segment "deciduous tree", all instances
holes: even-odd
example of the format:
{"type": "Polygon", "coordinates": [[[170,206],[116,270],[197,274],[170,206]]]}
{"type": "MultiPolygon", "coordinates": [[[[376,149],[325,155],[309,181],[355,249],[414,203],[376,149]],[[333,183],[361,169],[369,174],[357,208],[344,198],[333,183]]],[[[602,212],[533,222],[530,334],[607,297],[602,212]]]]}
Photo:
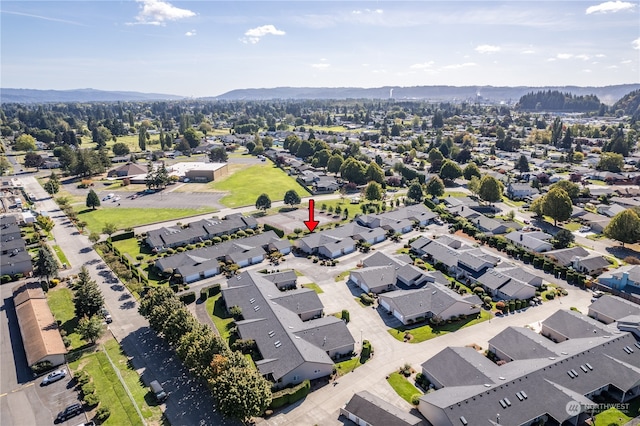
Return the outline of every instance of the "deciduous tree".
{"type": "Polygon", "coordinates": [[[413,182],[410,186],[407,193],[407,197],[417,203],[422,201],[423,199],[423,192],[422,185],[418,182],[413,182]]]}
{"type": "Polygon", "coordinates": [[[571,216],[572,210],[571,198],[563,189],[555,187],[557,188],[550,189],[548,193],[544,196],[543,213],[548,216],[554,219],[554,226],[556,226],[558,221],[565,221],[571,216]]]}
{"type": "Polygon", "coordinates": [[[90,317],[85,316],[80,319],[77,326],[76,330],[80,335],[84,339],[91,342],[91,344],[95,344],[98,339],[104,334],[103,322],[102,318],[98,315],[94,315],[90,317]]]}
{"type": "Polygon", "coordinates": [[[224,147],[216,147],[211,150],[209,154],[209,157],[212,162],[216,162],[223,163],[228,161],[228,155],[224,147]]]}
{"type": "Polygon", "coordinates": [[[370,182],[367,186],[365,190],[365,198],[370,201],[378,201],[382,199],[383,191],[380,185],[376,182],[370,182]]]}
{"type": "Polygon", "coordinates": [[[634,210],[630,209],[627,209],[614,216],[604,230],[604,235],[610,238],[621,242],[623,247],[625,243],[635,243],[640,241],[640,218],[634,210]]]}
{"type": "Polygon", "coordinates": [[[438,176],[434,176],[427,182],[426,187],[426,193],[432,196],[438,197],[443,195],[445,191],[445,187],[443,182],[438,176]]]}
{"type": "Polygon", "coordinates": [[[502,183],[495,178],[488,175],[484,175],[480,181],[480,186],[478,192],[479,197],[483,200],[490,203],[498,202],[502,199],[503,187],[502,183]]]}
{"type": "Polygon", "coordinates": [[[446,160],[442,165],[440,170],[439,175],[445,182],[452,182],[456,179],[462,176],[462,171],[458,165],[454,161],[450,160],[446,160]]]}
{"type": "Polygon", "coordinates": [[[476,163],[472,162],[465,167],[463,171],[463,175],[466,180],[471,180],[472,177],[475,176],[479,179],[481,176],[480,170],[477,165],[476,163]]]}
{"type": "Polygon", "coordinates": [[[291,189],[286,192],[284,196],[284,203],[289,205],[293,207],[295,205],[300,204],[301,200],[299,195],[298,194],[295,190],[291,189]]]}
{"type": "Polygon", "coordinates": [[[267,209],[271,208],[271,201],[269,196],[265,193],[263,193],[257,198],[255,206],[258,210],[266,211],[267,209]]]}
{"type": "Polygon", "coordinates": [[[27,134],[23,134],[18,136],[14,144],[14,150],[19,151],[35,151],[36,149],[35,138],[32,136],[27,134]]]}

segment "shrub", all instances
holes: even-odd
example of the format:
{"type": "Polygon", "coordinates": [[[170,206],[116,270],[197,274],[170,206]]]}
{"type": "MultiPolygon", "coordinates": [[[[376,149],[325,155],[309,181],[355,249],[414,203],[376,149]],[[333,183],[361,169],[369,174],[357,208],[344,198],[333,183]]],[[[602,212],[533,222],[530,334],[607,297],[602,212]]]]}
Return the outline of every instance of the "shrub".
{"type": "Polygon", "coordinates": [[[310,384],[309,380],[305,380],[305,381],[298,385],[291,388],[284,389],[273,393],[272,396],[272,401],[270,407],[271,409],[275,409],[283,406],[289,404],[293,403],[305,397],[309,393],[310,389],[310,384]]]}
{"type": "Polygon", "coordinates": [[[185,251],[185,248],[183,247],[178,247],[177,250],[178,253],[181,253],[185,251]]]}
{"type": "Polygon", "coordinates": [[[348,310],[344,309],[341,313],[341,317],[346,323],[350,322],[350,314],[348,310]]]}
{"type": "Polygon", "coordinates": [[[411,403],[416,406],[419,405],[419,402],[422,395],[422,394],[417,393],[419,394],[414,394],[411,398],[411,403]]]}
{"type": "Polygon", "coordinates": [[[81,387],[85,385],[90,382],[90,378],[88,375],[85,371],[81,370],[75,377],[77,384],[81,387]]]}
{"type": "Polygon", "coordinates": [[[136,256],[136,260],[140,261],[144,259],[144,255],[141,254],[136,256]]]}
{"type": "Polygon", "coordinates": [[[179,296],[179,300],[185,304],[189,304],[195,302],[196,298],[196,296],[195,292],[191,291],[183,294],[179,296]]]}
{"type": "Polygon", "coordinates": [[[5,274],[0,277],[0,281],[2,284],[10,282],[12,279],[10,275],[5,274]]]}
{"type": "Polygon", "coordinates": [[[267,231],[271,230],[275,232],[278,237],[283,238],[284,234],[285,234],[284,231],[278,228],[277,228],[265,223],[263,226],[265,231],[267,231]]]}
{"type": "Polygon", "coordinates": [[[62,339],[63,342],[66,348],[70,347],[72,342],[71,341],[67,336],[63,336],[62,339]]]}
{"type": "Polygon", "coordinates": [[[89,407],[94,407],[98,405],[100,401],[98,395],[94,394],[83,395],[83,400],[85,404],[89,407]]]}
{"type": "Polygon", "coordinates": [[[100,407],[97,411],[96,415],[96,419],[101,423],[105,421],[109,418],[110,414],[110,411],[108,407],[100,407]]]}
{"type": "Polygon", "coordinates": [[[200,290],[200,300],[205,301],[207,300],[209,294],[209,290],[204,288],[200,290]]]}
{"type": "Polygon", "coordinates": [[[366,305],[370,305],[372,304],[374,300],[372,297],[365,293],[364,293],[360,295],[360,299],[362,303],[366,305]]]}
{"type": "Polygon", "coordinates": [[[548,300],[551,300],[555,298],[555,293],[553,292],[549,292],[545,294],[545,298],[548,300]]]}
{"type": "Polygon", "coordinates": [[[497,309],[504,312],[506,306],[504,302],[502,301],[500,301],[496,303],[496,309],[497,309]]]}
{"type": "Polygon", "coordinates": [[[95,393],[95,385],[91,382],[90,382],[81,386],[81,391],[83,396],[85,396],[90,395],[95,393]]]}
{"type": "Polygon", "coordinates": [[[361,358],[362,358],[366,359],[370,357],[372,351],[372,347],[371,343],[367,340],[364,340],[362,346],[361,358]]]}

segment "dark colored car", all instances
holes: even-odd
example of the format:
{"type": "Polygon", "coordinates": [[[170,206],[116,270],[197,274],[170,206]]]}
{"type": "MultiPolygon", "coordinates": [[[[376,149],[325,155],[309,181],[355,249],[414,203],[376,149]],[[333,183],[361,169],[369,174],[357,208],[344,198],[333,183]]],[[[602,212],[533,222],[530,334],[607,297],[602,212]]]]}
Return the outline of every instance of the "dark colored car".
{"type": "Polygon", "coordinates": [[[83,413],[83,409],[80,403],[76,403],[67,407],[57,415],[56,419],[56,423],[60,423],[65,421],[78,415],[83,413]]]}

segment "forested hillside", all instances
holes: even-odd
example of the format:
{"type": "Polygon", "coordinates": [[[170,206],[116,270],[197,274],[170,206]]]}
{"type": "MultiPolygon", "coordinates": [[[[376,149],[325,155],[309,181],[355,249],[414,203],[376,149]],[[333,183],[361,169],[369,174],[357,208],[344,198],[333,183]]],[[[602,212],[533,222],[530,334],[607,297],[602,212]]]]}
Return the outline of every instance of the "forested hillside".
{"type": "Polygon", "coordinates": [[[574,112],[583,112],[598,111],[604,107],[596,95],[581,95],[577,96],[570,93],[564,93],[557,91],[545,91],[531,92],[521,97],[517,105],[517,109],[531,111],[551,111],[574,112]]]}

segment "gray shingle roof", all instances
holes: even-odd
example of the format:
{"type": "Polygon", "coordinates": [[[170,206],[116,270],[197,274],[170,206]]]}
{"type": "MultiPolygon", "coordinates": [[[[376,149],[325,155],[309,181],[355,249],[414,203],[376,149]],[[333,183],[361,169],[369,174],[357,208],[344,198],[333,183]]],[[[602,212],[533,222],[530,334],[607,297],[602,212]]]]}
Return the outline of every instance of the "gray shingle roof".
{"type": "Polygon", "coordinates": [[[590,314],[592,311],[606,316],[615,320],[618,320],[626,317],[630,315],[640,315],[640,306],[634,303],[616,296],[604,295],[593,302],[589,307],[590,314]]]}
{"type": "Polygon", "coordinates": [[[354,394],[343,410],[354,415],[363,420],[372,426],[418,426],[424,423],[421,419],[409,413],[403,411],[397,407],[366,391],[362,391],[354,394]]]}
{"type": "Polygon", "coordinates": [[[488,341],[490,347],[493,347],[507,355],[513,360],[520,360],[551,357],[559,355],[551,349],[555,346],[550,340],[528,328],[511,326],[508,327],[488,341]]]}
{"type": "Polygon", "coordinates": [[[606,336],[611,334],[610,330],[597,321],[573,311],[567,310],[559,310],[553,314],[542,322],[543,331],[545,327],[550,329],[569,339],[606,336]]]}

